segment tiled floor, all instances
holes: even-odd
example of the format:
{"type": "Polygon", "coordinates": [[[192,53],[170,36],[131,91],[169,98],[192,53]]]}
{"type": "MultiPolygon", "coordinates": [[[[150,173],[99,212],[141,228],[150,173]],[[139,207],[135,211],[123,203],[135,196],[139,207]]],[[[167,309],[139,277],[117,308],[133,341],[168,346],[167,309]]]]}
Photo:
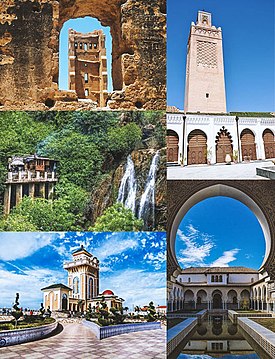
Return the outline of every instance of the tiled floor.
{"type": "Polygon", "coordinates": [[[242,163],[236,164],[232,163],[231,165],[221,164],[209,165],[194,165],[182,167],[178,166],[174,167],[167,167],[167,176],[168,180],[185,179],[208,179],[206,180],[215,179],[252,179],[267,180],[267,178],[256,175],[256,168],[269,167],[273,167],[273,161],[265,160],[263,161],[252,161],[248,163],[242,163]]]}
{"type": "Polygon", "coordinates": [[[92,332],[81,324],[77,323],[64,323],[62,332],[52,337],[33,342],[12,346],[0,349],[0,358],[7,359],[19,358],[32,359],[48,358],[57,359],[67,359],[71,358],[84,359],[97,359],[101,358],[112,359],[165,359],[166,338],[165,329],[140,332],[125,334],[119,336],[107,338],[101,341],[97,340],[92,332]]]}

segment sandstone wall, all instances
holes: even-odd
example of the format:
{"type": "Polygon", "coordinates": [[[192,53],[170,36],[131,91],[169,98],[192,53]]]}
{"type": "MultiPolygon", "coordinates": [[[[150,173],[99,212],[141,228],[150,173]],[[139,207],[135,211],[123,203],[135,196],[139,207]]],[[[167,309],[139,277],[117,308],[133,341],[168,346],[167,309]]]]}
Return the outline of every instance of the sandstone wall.
{"type": "MultiPolygon", "coordinates": [[[[114,92],[109,96],[108,106],[113,109],[121,108],[126,109],[165,109],[166,95],[166,28],[165,4],[164,0],[130,0],[124,1],[116,0],[0,0],[0,103],[1,109],[71,109],[83,108],[83,104],[78,104],[76,95],[70,92],[58,91],[59,34],[63,25],[67,20],[86,16],[96,17],[104,26],[110,26],[113,41],[112,58],[112,72],[114,92]]],[[[90,103],[89,108],[95,108],[90,103]]]]}

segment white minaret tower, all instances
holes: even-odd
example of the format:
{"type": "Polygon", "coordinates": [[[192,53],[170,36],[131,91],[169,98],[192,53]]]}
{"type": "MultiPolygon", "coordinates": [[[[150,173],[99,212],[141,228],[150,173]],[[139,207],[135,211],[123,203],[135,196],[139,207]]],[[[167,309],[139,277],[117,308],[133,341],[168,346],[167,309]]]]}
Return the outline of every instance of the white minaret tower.
{"type": "Polygon", "coordinates": [[[189,36],[187,52],[186,75],[185,101],[184,106],[185,112],[198,113],[196,112],[207,113],[226,113],[226,98],[225,93],[224,70],[222,42],[222,30],[212,25],[211,13],[203,11],[199,11],[196,25],[192,22],[189,36]]]}

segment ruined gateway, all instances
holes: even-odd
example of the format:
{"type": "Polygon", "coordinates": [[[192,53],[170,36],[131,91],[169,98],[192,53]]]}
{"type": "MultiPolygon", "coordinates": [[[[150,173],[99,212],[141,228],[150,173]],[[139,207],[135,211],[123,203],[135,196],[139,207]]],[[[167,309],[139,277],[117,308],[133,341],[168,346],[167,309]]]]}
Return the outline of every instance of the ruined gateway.
{"type": "Polygon", "coordinates": [[[107,105],[111,109],[165,109],[166,97],[166,64],[165,60],[166,46],[166,11],[165,0],[130,0],[0,0],[0,110],[14,109],[43,110],[51,109],[60,110],[91,109],[96,106],[92,103],[78,102],[76,94],[72,92],[58,90],[59,55],[59,35],[63,25],[67,20],[87,16],[97,18],[103,26],[110,26],[113,44],[112,51],[112,77],[114,90],[109,96],[107,105]]]}

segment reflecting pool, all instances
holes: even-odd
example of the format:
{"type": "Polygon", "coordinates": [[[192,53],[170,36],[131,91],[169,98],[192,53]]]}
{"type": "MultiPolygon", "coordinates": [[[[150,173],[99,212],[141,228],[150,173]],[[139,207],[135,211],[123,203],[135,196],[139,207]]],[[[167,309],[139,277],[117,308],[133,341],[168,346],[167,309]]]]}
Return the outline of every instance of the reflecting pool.
{"type": "Polygon", "coordinates": [[[212,315],[214,316],[210,316],[199,325],[196,328],[193,333],[189,336],[185,340],[179,354],[178,359],[210,359],[214,358],[233,359],[261,359],[255,352],[240,332],[237,325],[234,324],[224,316],[212,315]]]}

